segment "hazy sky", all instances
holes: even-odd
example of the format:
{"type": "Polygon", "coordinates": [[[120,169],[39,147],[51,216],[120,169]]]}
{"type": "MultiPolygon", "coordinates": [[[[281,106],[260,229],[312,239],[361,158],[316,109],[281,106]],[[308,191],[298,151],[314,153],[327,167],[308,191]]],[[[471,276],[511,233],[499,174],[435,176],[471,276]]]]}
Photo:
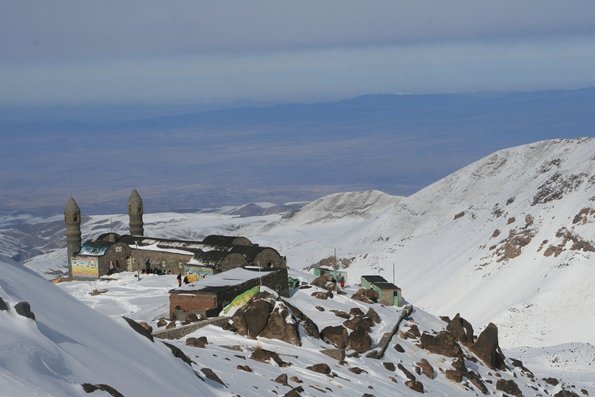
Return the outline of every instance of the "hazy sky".
{"type": "Polygon", "coordinates": [[[283,1],[277,0],[181,1],[130,0],[124,1],[0,0],[0,106],[43,105],[220,102],[247,100],[257,102],[325,100],[374,93],[547,89],[595,86],[595,1],[589,0],[421,0],[411,1],[389,0],[317,0],[283,1]]]}

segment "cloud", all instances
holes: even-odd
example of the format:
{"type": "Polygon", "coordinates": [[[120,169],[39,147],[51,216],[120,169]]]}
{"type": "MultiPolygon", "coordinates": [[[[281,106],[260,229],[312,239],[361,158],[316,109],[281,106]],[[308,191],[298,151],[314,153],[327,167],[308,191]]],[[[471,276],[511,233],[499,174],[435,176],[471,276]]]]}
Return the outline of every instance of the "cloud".
{"type": "Polygon", "coordinates": [[[351,0],[304,0],[292,2],[272,0],[257,0],[209,1],[183,0],[168,2],[154,0],[104,1],[24,1],[4,1],[0,12],[0,60],[4,62],[131,59],[139,58],[187,57],[209,54],[284,51],[395,45],[416,45],[422,43],[443,43],[452,41],[522,39],[595,34],[595,2],[588,0],[502,0],[496,1],[474,0],[369,0],[364,2],[351,0]]]}

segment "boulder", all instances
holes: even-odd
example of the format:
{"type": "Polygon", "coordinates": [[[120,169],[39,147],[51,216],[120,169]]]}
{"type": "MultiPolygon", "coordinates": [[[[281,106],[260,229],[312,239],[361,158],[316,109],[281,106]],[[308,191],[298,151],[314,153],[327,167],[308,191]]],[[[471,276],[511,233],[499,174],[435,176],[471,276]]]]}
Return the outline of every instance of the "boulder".
{"type": "Polygon", "coordinates": [[[251,368],[247,365],[237,365],[236,368],[240,370],[242,370],[248,372],[253,372],[251,368]]]}
{"type": "Polygon", "coordinates": [[[186,321],[190,322],[190,323],[194,322],[198,322],[200,320],[196,313],[191,313],[186,315],[186,321]]]}
{"type": "Polygon", "coordinates": [[[383,366],[388,370],[394,372],[396,368],[394,364],[395,363],[389,362],[383,362],[383,366]]]}
{"type": "MultiPolygon", "coordinates": [[[[573,392],[568,390],[562,389],[553,396],[556,397],[579,397],[579,395],[573,392]]],[[[588,395],[588,394],[589,393],[585,394],[588,395]]]]}
{"type": "Polygon", "coordinates": [[[498,330],[496,325],[490,322],[484,331],[480,334],[475,343],[471,346],[470,350],[474,353],[489,367],[493,369],[499,369],[501,370],[505,368],[504,360],[504,356],[499,346],[498,339],[498,330]]]}
{"type": "Polygon", "coordinates": [[[179,358],[187,364],[191,366],[192,365],[192,361],[182,350],[175,346],[169,343],[165,342],[161,342],[170,349],[172,353],[175,357],[179,358]]]}
{"type": "Polygon", "coordinates": [[[285,386],[287,386],[289,385],[288,380],[288,375],[286,374],[281,374],[274,379],[274,382],[279,383],[285,386]]]}
{"type": "Polygon", "coordinates": [[[167,325],[168,323],[166,319],[164,318],[160,318],[162,319],[159,319],[157,323],[157,327],[162,327],[167,325]]]}
{"type": "Polygon", "coordinates": [[[489,394],[487,387],[485,385],[478,374],[474,372],[470,371],[466,376],[473,385],[484,394],[489,394]]]}
{"type": "Polygon", "coordinates": [[[147,328],[142,326],[141,324],[131,319],[124,316],[123,317],[123,318],[130,326],[133,330],[150,340],[151,342],[155,342],[153,337],[147,328]]]}
{"type": "Polygon", "coordinates": [[[202,368],[201,371],[207,378],[216,382],[224,386],[226,385],[223,382],[213,370],[205,367],[206,368],[202,368]]]}
{"type": "Polygon", "coordinates": [[[119,392],[114,388],[106,384],[95,384],[85,383],[81,385],[86,393],[92,393],[98,390],[104,391],[113,397],[124,397],[124,395],[119,392]]]}
{"type": "Polygon", "coordinates": [[[280,367],[286,367],[292,364],[285,362],[281,359],[277,353],[268,350],[257,348],[252,354],[250,358],[254,360],[259,361],[264,363],[268,363],[272,360],[280,367]]]}
{"type": "Polygon", "coordinates": [[[9,309],[9,307],[4,300],[0,297],[0,311],[8,311],[9,309]]]}
{"type": "Polygon", "coordinates": [[[341,349],[324,349],[320,351],[320,352],[338,361],[343,361],[345,358],[345,351],[341,349]]]}
{"type": "Polygon", "coordinates": [[[251,338],[256,338],[265,327],[268,321],[270,314],[274,307],[273,303],[263,299],[256,299],[247,304],[246,306],[236,311],[232,318],[233,325],[239,334],[251,338]]]}
{"type": "Polygon", "coordinates": [[[302,396],[299,394],[304,391],[303,387],[299,386],[295,388],[286,393],[283,397],[298,397],[302,396]]]}
{"type": "Polygon", "coordinates": [[[424,392],[423,384],[421,382],[414,380],[409,380],[405,382],[405,385],[411,389],[417,392],[422,393],[424,392]]]}
{"type": "Polygon", "coordinates": [[[373,322],[370,318],[357,316],[349,320],[344,321],[343,324],[346,328],[353,330],[354,330],[359,327],[363,327],[369,332],[371,327],[375,324],[373,322]]]}
{"type": "Polygon", "coordinates": [[[310,295],[318,299],[324,300],[328,299],[332,299],[334,296],[332,292],[328,291],[324,292],[325,291],[318,291],[314,292],[310,295]]]}
{"type": "Polygon", "coordinates": [[[352,308],[351,307],[349,314],[353,317],[364,317],[365,314],[364,313],[360,308],[356,307],[352,308]]]}
{"type": "Polygon", "coordinates": [[[461,372],[451,369],[449,369],[445,371],[445,377],[450,380],[457,383],[461,383],[462,381],[462,376],[461,372]]]}
{"type": "Polygon", "coordinates": [[[453,361],[451,364],[454,369],[462,373],[462,374],[466,374],[468,373],[468,369],[466,367],[464,359],[461,357],[456,358],[458,359],[453,360],[453,361]]]}
{"type": "Polygon", "coordinates": [[[138,324],[150,335],[152,334],[153,330],[152,326],[151,326],[147,323],[143,321],[138,324]]]}
{"type": "Polygon", "coordinates": [[[412,324],[408,327],[410,328],[406,331],[405,332],[405,336],[406,334],[407,338],[419,338],[421,335],[418,327],[416,324],[412,324]]]}
{"type": "Polygon", "coordinates": [[[366,289],[360,288],[356,293],[352,295],[351,299],[357,300],[360,301],[367,303],[376,303],[378,299],[378,295],[376,291],[370,289],[366,289]]]}
{"type": "Polygon", "coordinates": [[[365,317],[370,318],[373,322],[377,324],[381,323],[382,320],[381,319],[377,312],[372,308],[370,307],[367,312],[365,316],[365,317]]]}
{"type": "Polygon", "coordinates": [[[258,335],[265,338],[282,340],[283,341],[297,346],[301,346],[301,341],[297,325],[294,321],[287,321],[287,319],[290,315],[289,311],[283,303],[278,303],[269,316],[268,322],[262,331],[258,335]]]}
{"type": "Polygon", "coordinates": [[[458,341],[462,343],[467,346],[470,346],[474,341],[474,331],[472,325],[468,321],[461,317],[458,312],[456,315],[450,322],[446,328],[446,330],[452,333],[458,341]]]}
{"type": "Polygon", "coordinates": [[[298,383],[300,384],[304,382],[299,378],[296,376],[292,376],[288,378],[290,379],[289,380],[294,383],[298,383]]]}
{"type": "Polygon", "coordinates": [[[397,366],[404,374],[409,380],[414,380],[416,379],[414,375],[408,370],[400,363],[397,366]]]}
{"type": "Polygon", "coordinates": [[[350,314],[347,313],[343,311],[334,309],[328,310],[333,313],[338,317],[345,319],[349,319],[351,317],[350,314]]]}
{"type": "Polygon", "coordinates": [[[331,278],[330,276],[325,274],[318,277],[313,280],[310,284],[323,289],[328,289],[327,285],[331,284],[332,283],[331,278]]]}
{"type": "Polygon", "coordinates": [[[365,326],[360,325],[353,331],[349,335],[347,339],[347,345],[352,349],[359,353],[363,353],[371,349],[372,343],[372,339],[368,332],[365,326]]]}
{"type": "Polygon", "coordinates": [[[176,322],[174,321],[169,322],[166,326],[166,330],[167,330],[171,329],[176,328],[176,322]]]}
{"type": "Polygon", "coordinates": [[[396,344],[394,347],[397,352],[402,353],[406,351],[403,348],[400,344],[396,344]]]}
{"type": "Polygon", "coordinates": [[[188,346],[200,348],[205,348],[205,347],[207,343],[207,337],[203,336],[198,338],[192,337],[188,338],[185,343],[187,347],[188,346]]]}
{"type": "Polygon", "coordinates": [[[351,367],[350,369],[349,367],[349,371],[353,373],[358,374],[358,375],[362,373],[362,372],[366,373],[368,372],[358,367],[351,367]]]}
{"type": "Polygon", "coordinates": [[[345,349],[347,345],[348,331],[342,326],[329,326],[324,328],[321,332],[321,339],[328,343],[329,343],[340,349],[345,349]]]}
{"type": "Polygon", "coordinates": [[[425,333],[420,337],[421,347],[433,353],[439,354],[450,357],[461,357],[463,353],[454,335],[447,331],[442,331],[435,336],[425,333]]]}
{"type": "Polygon", "coordinates": [[[306,315],[300,310],[283,299],[283,302],[289,309],[292,313],[300,322],[304,330],[308,336],[311,336],[316,338],[320,338],[320,333],[318,328],[316,324],[306,315]]]}
{"type": "Polygon", "coordinates": [[[27,302],[18,302],[14,307],[15,310],[19,315],[35,320],[35,316],[33,312],[31,311],[30,304],[27,302]]]}
{"type": "Polygon", "coordinates": [[[415,364],[421,369],[421,372],[427,377],[433,380],[436,376],[434,369],[428,361],[424,358],[415,364]]]}
{"type": "Polygon", "coordinates": [[[519,397],[523,396],[523,395],[518,386],[514,381],[515,380],[509,380],[499,379],[496,384],[496,389],[510,395],[514,395],[515,397],[519,397]]]}
{"type": "Polygon", "coordinates": [[[320,363],[310,366],[306,367],[306,369],[316,372],[321,373],[326,375],[330,375],[331,371],[330,367],[326,364],[324,363],[320,363]]]}

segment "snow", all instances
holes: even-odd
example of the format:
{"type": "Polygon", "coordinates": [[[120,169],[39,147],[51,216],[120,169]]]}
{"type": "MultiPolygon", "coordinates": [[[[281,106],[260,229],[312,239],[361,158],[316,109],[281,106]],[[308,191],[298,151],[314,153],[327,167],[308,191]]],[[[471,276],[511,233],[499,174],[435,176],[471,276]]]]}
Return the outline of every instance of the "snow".
{"type": "Polygon", "coordinates": [[[248,270],[241,268],[236,268],[225,272],[206,277],[195,282],[184,285],[175,289],[179,291],[196,291],[196,290],[208,287],[220,287],[240,284],[250,280],[253,280],[271,273],[270,271],[258,271],[248,270]]]}

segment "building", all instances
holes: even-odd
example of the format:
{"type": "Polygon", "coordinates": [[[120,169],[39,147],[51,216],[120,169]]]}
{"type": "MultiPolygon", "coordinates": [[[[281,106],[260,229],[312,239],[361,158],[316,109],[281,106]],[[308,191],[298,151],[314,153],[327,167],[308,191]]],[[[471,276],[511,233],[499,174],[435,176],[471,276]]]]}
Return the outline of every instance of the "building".
{"type": "Polygon", "coordinates": [[[237,296],[256,286],[263,285],[276,291],[282,296],[288,296],[288,278],[287,269],[284,267],[271,270],[267,270],[252,268],[237,268],[199,280],[193,283],[170,290],[170,318],[183,321],[188,314],[198,314],[204,316],[215,316],[237,296]]]}
{"type": "Polygon", "coordinates": [[[402,306],[402,293],[400,288],[392,283],[390,283],[382,277],[377,275],[362,275],[360,283],[361,287],[365,289],[371,289],[377,292],[379,297],[379,302],[388,306],[402,306]]]}
{"type": "Polygon", "coordinates": [[[68,200],[65,210],[65,218],[67,241],[67,251],[70,276],[77,279],[97,278],[113,272],[126,271],[145,271],[194,275],[197,279],[245,266],[257,266],[269,269],[286,268],[286,258],[280,255],[275,249],[254,244],[247,237],[213,235],[207,236],[201,241],[167,239],[144,236],[144,226],[142,217],[144,213],[143,201],[135,188],[130,194],[128,205],[130,234],[105,233],[93,241],[87,241],[81,245],[81,232],[80,228],[81,216],[80,209],[72,197],[68,200]]]}

